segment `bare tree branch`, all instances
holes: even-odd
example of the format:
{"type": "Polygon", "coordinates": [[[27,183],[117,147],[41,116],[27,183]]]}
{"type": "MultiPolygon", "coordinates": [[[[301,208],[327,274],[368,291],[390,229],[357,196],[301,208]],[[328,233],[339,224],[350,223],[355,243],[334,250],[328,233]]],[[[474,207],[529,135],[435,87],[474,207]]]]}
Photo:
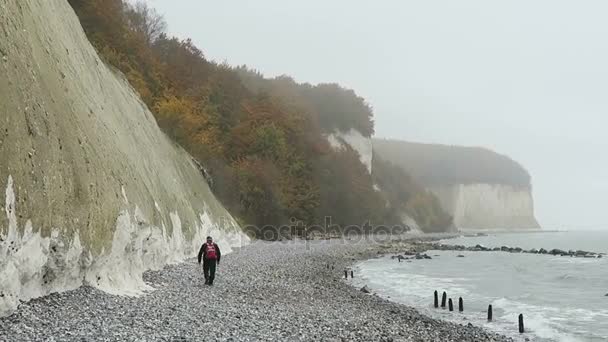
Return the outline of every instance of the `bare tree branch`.
{"type": "Polygon", "coordinates": [[[149,7],[147,3],[143,0],[139,0],[133,4],[127,4],[128,7],[127,14],[131,29],[143,35],[149,44],[151,44],[159,38],[161,34],[165,33],[167,29],[167,24],[163,16],[157,12],[154,8],[149,7]]]}

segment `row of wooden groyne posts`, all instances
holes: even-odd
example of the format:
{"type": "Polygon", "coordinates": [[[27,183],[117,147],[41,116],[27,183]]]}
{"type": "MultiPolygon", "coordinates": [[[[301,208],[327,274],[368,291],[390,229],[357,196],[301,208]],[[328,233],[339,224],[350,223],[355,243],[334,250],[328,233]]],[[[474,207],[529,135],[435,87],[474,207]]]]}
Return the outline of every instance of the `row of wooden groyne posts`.
{"type": "MultiPolygon", "coordinates": [[[[335,266],[328,264],[326,264],[327,271],[328,270],[334,270],[335,268],[335,266]]],[[[348,279],[349,271],[349,269],[344,269],[344,273],[345,279],[348,279]]],[[[351,268],[350,270],[350,274],[351,278],[354,278],[354,272],[351,268]]]]}
{"type": "MultiPolygon", "coordinates": [[[[446,310],[446,303],[448,309],[450,312],[454,311],[454,307],[452,298],[447,298],[447,292],[444,291],[442,294],[441,303],[441,308],[446,310]]],[[[524,318],[523,314],[519,314],[518,319],[518,325],[519,333],[525,333],[524,324],[524,318]]],[[[488,322],[493,322],[493,308],[491,304],[489,304],[487,312],[487,318],[488,322]]],[[[438,291],[434,290],[434,308],[440,308],[438,291]]],[[[344,269],[344,275],[345,279],[348,279],[349,273],[352,280],[354,277],[354,271],[351,269],[344,269]]],[[[463,298],[459,296],[458,303],[458,312],[464,312],[464,305],[463,298]]],[[[327,264],[326,267],[329,270],[334,270],[334,266],[327,264]]]]}
{"type": "MultiPolygon", "coordinates": [[[[448,303],[448,309],[450,312],[454,311],[453,303],[452,298],[447,299],[447,293],[444,291],[442,295],[441,304],[441,308],[444,309],[446,308],[446,299],[448,303]]],[[[523,314],[519,314],[518,319],[518,323],[519,333],[524,333],[525,329],[524,328],[524,319],[523,314]]],[[[493,318],[493,308],[491,304],[489,304],[487,312],[487,318],[488,322],[492,322],[493,318]]],[[[439,308],[439,302],[438,291],[434,290],[434,308],[439,308]]],[[[459,296],[458,305],[459,313],[464,311],[463,299],[459,296]]]]}

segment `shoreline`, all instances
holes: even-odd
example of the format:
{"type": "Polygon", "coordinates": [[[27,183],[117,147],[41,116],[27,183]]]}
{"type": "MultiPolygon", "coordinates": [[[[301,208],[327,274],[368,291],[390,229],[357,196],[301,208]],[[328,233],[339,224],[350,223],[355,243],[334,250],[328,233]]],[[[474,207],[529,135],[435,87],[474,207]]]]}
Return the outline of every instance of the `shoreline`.
{"type": "MultiPolygon", "coordinates": [[[[553,240],[538,236],[528,242],[527,237],[512,239],[459,239],[455,241],[445,238],[438,242],[434,239],[414,238],[397,247],[387,248],[381,259],[370,258],[368,263],[354,262],[363,279],[353,284],[357,287],[366,286],[369,291],[377,293],[384,298],[419,309],[423,314],[460,323],[460,316],[454,314],[432,308],[433,296],[429,293],[427,305],[426,291],[439,290],[439,297],[445,291],[454,298],[470,296],[474,314],[467,317],[472,323],[508,336],[515,340],[581,340],[606,338],[606,331],[598,332],[594,328],[603,329],[596,316],[605,309],[595,303],[608,296],[599,282],[602,276],[595,276],[587,280],[597,285],[581,286],[580,290],[585,293],[566,303],[551,302],[551,298],[538,294],[543,299],[537,302],[524,300],[520,294],[535,293],[531,286],[551,287],[554,283],[544,283],[554,278],[558,283],[562,279],[588,279],[581,273],[605,264],[606,250],[596,243],[589,244],[587,240],[570,240],[566,235],[553,240]],[[508,284],[511,279],[518,279],[516,285],[526,284],[526,279],[531,278],[530,270],[536,276],[547,276],[527,287],[523,285],[510,292],[499,286],[497,290],[493,284],[508,284]],[[487,324],[485,307],[488,303],[499,309],[500,322],[487,324]],[[523,335],[517,333],[517,314],[533,319],[523,335]],[[466,274],[466,282],[442,283],[438,279],[454,279],[466,274]],[[577,318],[581,311],[588,315],[590,323],[580,323],[577,318]],[[402,271],[396,263],[406,261],[414,268],[402,271]],[[521,272],[513,275],[495,269],[495,265],[501,265],[512,272],[521,272]],[[547,247],[559,247],[570,246],[582,249],[530,248],[536,245],[547,247]],[[474,257],[471,262],[465,261],[454,262],[449,258],[463,258],[474,257]],[[489,284],[478,279],[498,279],[499,283],[489,284]],[[422,281],[413,280],[410,276],[422,276],[422,281]],[[438,264],[433,260],[428,260],[428,264],[419,259],[437,259],[438,264]],[[558,265],[555,274],[551,266],[558,265]],[[557,320],[567,323],[557,325],[557,320]],[[564,269],[559,265],[570,265],[564,269]],[[479,294],[476,283],[480,283],[479,294]],[[570,260],[559,261],[562,257],[570,260]],[[491,254],[486,259],[486,252],[491,254]],[[519,256],[510,257],[511,253],[519,256]],[[487,243],[486,247],[479,243],[487,243]],[[586,266],[585,271],[579,270],[586,266]],[[457,292],[456,297],[451,291],[457,292]]],[[[470,237],[484,237],[488,235],[482,234],[460,235],[470,237]]],[[[573,286],[571,282],[562,289],[573,286]]]]}
{"type": "Polygon", "coordinates": [[[77,290],[54,294],[23,303],[13,315],[0,319],[0,341],[19,340],[47,340],[64,341],[81,339],[87,341],[142,341],[199,340],[206,336],[213,340],[230,341],[265,340],[394,341],[512,341],[512,339],[473,325],[462,325],[429,317],[408,306],[362,292],[343,280],[344,270],[359,261],[389,254],[390,250],[420,239],[444,239],[424,236],[409,236],[396,243],[383,244],[366,241],[341,241],[337,240],[274,242],[255,242],[223,257],[215,285],[211,287],[204,286],[200,268],[193,259],[144,274],[144,280],[156,290],[141,297],[123,297],[110,295],[90,287],[82,287],[77,290]],[[335,268],[327,270],[327,264],[335,268]]]}

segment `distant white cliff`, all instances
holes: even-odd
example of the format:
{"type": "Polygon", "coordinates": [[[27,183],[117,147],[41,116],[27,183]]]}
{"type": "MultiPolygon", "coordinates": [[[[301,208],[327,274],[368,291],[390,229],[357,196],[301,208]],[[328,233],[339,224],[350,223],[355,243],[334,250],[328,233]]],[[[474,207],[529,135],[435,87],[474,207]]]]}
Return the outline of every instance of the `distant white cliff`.
{"type": "Polygon", "coordinates": [[[454,228],[464,230],[469,229],[480,230],[493,229],[516,230],[539,229],[540,225],[535,218],[531,176],[523,166],[509,157],[484,148],[415,143],[388,139],[373,139],[374,152],[383,158],[392,162],[406,170],[412,177],[428,190],[435,194],[444,210],[453,217],[454,228]]]}
{"type": "Polygon", "coordinates": [[[539,229],[540,225],[534,217],[534,204],[530,189],[519,189],[509,185],[491,184],[459,184],[457,185],[437,186],[429,188],[438,198],[442,206],[453,218],[454,225],[459,229],[483,230],[492,229],[508,230],[529,229],[539,229]]]}

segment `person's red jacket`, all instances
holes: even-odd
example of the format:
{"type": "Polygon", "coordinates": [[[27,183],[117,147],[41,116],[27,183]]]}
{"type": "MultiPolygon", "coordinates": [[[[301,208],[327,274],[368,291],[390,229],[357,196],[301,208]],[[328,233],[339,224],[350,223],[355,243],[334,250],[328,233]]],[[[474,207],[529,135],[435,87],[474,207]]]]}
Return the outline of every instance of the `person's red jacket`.
{"type": "MultiPolygon", "coordinates": [[[[202,259],[206,259],[207,247],[207,243],[205,242],[201,247],[198,254],[198,261],[200,265],[202,259]]],[[[220,263],[221,253],[219,247],[216,243],[213,243],[213,244],[215,248],[217,257],[216,259],[218,264],[220,263]]]]}

